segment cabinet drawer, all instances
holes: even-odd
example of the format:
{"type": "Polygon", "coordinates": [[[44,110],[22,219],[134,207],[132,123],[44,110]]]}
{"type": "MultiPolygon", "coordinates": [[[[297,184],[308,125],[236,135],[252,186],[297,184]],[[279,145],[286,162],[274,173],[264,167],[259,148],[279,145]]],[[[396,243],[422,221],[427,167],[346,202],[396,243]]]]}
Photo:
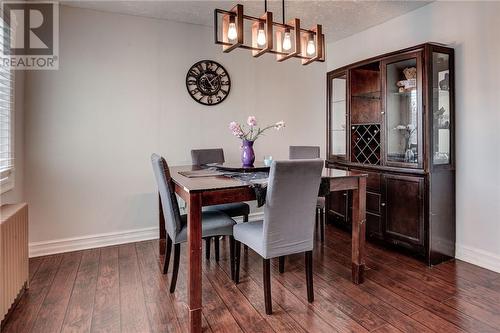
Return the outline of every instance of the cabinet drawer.
{"type": "Polygon", "coordinates": [[[349,170],[363,173],[368,174],[367,181],[367,188],[372,190],[376,192],[380,192],[381,188],[381,175],[380,173],[363,170],[359,169],[354,169],[352,168],[349,170]]]}
{"type": "Polygon", "coordinates": [[[367,212],[378,214],[380,215],[381,213],[381,195],[377,193],[369,192],[367,192],[366,197],[366,208],[367,212]]]}

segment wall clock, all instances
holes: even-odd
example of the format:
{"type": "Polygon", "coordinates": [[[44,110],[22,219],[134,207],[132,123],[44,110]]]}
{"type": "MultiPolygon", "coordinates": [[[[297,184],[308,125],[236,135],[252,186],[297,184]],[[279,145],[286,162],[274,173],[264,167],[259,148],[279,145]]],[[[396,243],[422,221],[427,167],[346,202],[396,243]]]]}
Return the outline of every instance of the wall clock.
{"type": "Polygon", "coordinates": [[[223,66],[216,62],[211,60],[203,60],[194,64],[189,70],[186,76],[186,86],[190,96],[200,104],[209,105],[215,105],[221,103],[229,94],[231,84],[229,75],[223,66]]]}

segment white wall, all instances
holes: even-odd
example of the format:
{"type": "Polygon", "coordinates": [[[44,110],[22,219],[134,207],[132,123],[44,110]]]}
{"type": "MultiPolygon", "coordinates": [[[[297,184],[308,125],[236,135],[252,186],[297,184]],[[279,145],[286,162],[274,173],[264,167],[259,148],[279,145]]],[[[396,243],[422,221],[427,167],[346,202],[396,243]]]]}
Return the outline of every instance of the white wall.
{"type": "Polygon", "coordinates": [[[500,272],[500,139],[499,130],[500,118],[499,95],[500,61],[500,44],[499,40],[500,24],[500,2],[481,2],[436,2],[372,28],[332,44],[328,45],[328,69],[331,70],[350,63],[377,55],[429,41],[449,44],[455,48],[456,72],[456,152],[457,170],[456,174],[457,226],[457,257],[500,272]]]}
{"type": "Polygon", "coordinates": [[[69,249],[75,241],[64,239],[135,230],[151,235],[157,225],[157,196],[149,158],[152,152],[162,153],[172,165],[189,163],[191,148],[224,147],[227,160],[239,160],[240,144],[230,133],[227,126],[231,120],[244,121],[248,115],[255,115],[263,125],[283,120],[288,124],[283,132],[270,132],[255,144],[257,159],[269,154],[277,158],[287,158],[289,145],[298,144],[320,145],[324,155],[325,137],[325,64],[314,64],[304,67],[298,59],[278,64],[270,54],[254,60],[249,51],[237,50],[229,54],[223,54],[220,46],[214,45],[212,28],[166,21],[71,8],[62,6],[61,11],[60,48],[60,69],[56,71],[33,71],[28,74],[26,86],[26,162],[25,192],[30,206],[30,240],[33,254],[69,249]],[[185,77],[190,66],[201,59],[212,59],[221,63],[230,74],[232,85],[230,94],[224,102],[214,107],[202,106],[191,99],[186,90],[185,77]]]}

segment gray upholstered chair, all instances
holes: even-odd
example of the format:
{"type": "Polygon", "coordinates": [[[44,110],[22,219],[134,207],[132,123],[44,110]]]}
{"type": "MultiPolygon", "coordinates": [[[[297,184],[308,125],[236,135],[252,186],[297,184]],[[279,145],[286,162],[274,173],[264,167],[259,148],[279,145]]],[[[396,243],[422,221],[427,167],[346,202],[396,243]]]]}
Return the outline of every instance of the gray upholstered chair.
{"type": "MultiPolygon", "coordinates": [[[[224,153],[222,148],[217,148],[213,149],[195,149],[191,150],[192,164],[200,166],[210,164],[222,164],[225,162],[224,153]]],[[[248,216],[250,212],[250,208],[248,204],[243,202],[239,202],[237,203],[232,203],[209,206],[203,208],[203,212],[215,211],[219,211],[223,212],[231,217],[242,216],[244,222],[248,222],[248,216]]],[[[215,258],[218,263],[219,260],[219,239],[214,237],[215,254],[215,258]]],[[[205,238],[206,244],[206,258],[210,259],[210,246],[211,238],[205,238]]]]}
{"type": "Polygon", "coordinates": [[[235,243],[235,261],[234,282],[239,283],[240,243],[244,243],[260,255],[263,259],[263,277],[266,314],[272,314],[270,271],[270,259],[305,252],[307,290],[308,302],[314,301],[312,273],[312,254],[314,238],[315,209],[318,190],[320,184],[323,165],[323,160],[274,161],[271,166],[264,210],[264,220],[234,225],[233,232],[235,243]]]}
{"type": "MultiPolygon", "coordinates": [[[[168,165],[164,158],[154,153],[151,157],[153,169],[161,199],[162,209],[164,214],[167,237],[166,251],[163,269],[163,273],[167,274],[170,259],[172,244],[174,244],[174,264],[170,289],[172,294],[175,290],[179,267],[180,249],[180,244],[187,241],[187,216],[180,214],[178,203],[168,165]]],[[[231,272],[234,278],[234,239],[232,236],[233,225],[235,224],[234,220],[222,212],[216,211],[202,212],[202,238],[226,235],[230,235],[230,241],[231,272]]]]}
{"type": "MultiPolygon", "coordinates": [[[[298,159],[316,159],[320,158],[320,146],[289,146],[289,160],[298,159]]],[[[324,242],[325,216],[325,204],[326,200],[325,197],[317,197],[316,219],[316,223],[319,224],[321,241],[324,242]]]]}

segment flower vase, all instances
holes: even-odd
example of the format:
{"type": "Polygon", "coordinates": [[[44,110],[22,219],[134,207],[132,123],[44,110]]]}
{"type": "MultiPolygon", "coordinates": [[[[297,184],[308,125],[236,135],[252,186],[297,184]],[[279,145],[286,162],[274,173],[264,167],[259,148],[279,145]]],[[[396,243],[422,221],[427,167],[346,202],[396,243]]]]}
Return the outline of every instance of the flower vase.
{"type": "Polygon", "coordinates": [[[254,163],[255,159],[255,155],[253,147],[254,141],[243,140],[242,143],[242,151],[241,160],[244,168],[245,167],[252,167],[254,163]]]}

